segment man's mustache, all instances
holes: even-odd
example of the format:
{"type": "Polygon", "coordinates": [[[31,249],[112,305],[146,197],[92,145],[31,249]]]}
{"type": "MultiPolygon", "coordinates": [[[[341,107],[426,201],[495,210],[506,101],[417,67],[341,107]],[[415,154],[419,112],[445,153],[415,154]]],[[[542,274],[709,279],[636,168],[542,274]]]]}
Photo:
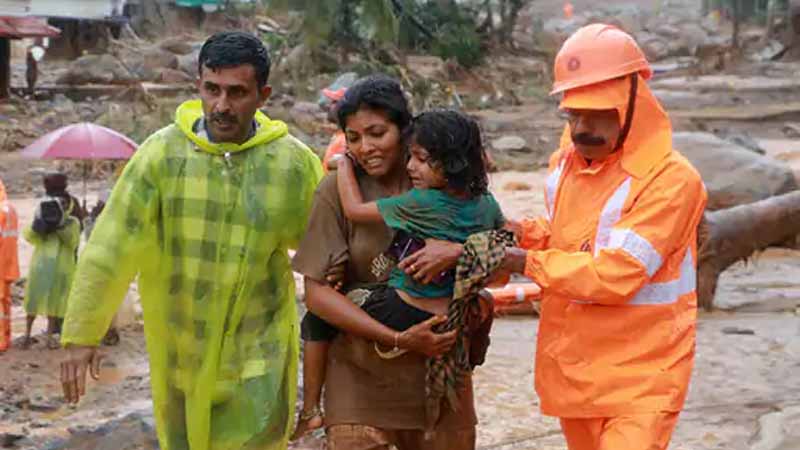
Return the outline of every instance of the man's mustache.
{"type": "Polygon", "coordinates": [[[210,119],[213,121],[232,123],[236,123],[236,117],[230,114],[226,113],[212,113],[210,119]]]}
{"type": "Polygon", "coordinates": [[[571,136],[573,143],[584,146],[602,146],[606,144],[606,139],[600,136],[595,136],[588,133],[578,133],[571,136]]]}

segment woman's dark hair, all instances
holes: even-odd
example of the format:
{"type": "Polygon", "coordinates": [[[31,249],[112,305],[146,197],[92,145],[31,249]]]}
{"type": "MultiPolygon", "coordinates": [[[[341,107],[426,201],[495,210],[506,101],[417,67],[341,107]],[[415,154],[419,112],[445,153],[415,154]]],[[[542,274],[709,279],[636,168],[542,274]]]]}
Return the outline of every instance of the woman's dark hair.
{"type": "Polygon", "coordinates": [[[257,85],[260,89],[267,84],[271,66],[269,55],[262,42],[255,36],[247,33],[235,31],[218,32],[208,38],[202,47],[198,58],[199,74],[202,75],[203,65],[213,70],[238,66],[246,64],[253,65],[257,85]]]}
{"type": "Polygon", "coordinates": [[[488,180],[487,161],[478,124],[475,120],[457,111],[440,109],[424,112],[414,118],[410,126],[404,133],[404,141],[413,142],[425,149],[430,155],[429,161],[436,167],[441,168],[446,176],[448,187],[458,192],[467,194],[473,197],[485,194],[488,189],[488,180]]]}
{"type": "Polygon", "coordinates": [[[344,97],[338,104],[337,118],[340,128],[344,131],[346,127],[346,121],[348,117],[354,114],[362,107],[384,112],[390,121],[396,125],[401,132],[409,125],[412,117],[408,103],[399,82],[385,75],[371,75],[360,79],[352,86],[348,88],[344,97]]]}

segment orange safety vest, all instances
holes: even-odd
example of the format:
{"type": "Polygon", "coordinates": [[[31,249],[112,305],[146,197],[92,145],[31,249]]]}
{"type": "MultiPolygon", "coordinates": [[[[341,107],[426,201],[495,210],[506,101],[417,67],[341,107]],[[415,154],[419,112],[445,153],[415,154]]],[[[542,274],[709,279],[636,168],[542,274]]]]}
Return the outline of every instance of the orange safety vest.
{"type": "MultiPolygon", "coordinates": [[[[544,414],[570,418],[602,417],[681,410],[686,396],[694,359],[696,315],[696,229],[705,208],[707,196],[700,175],[671,145],[671,128],[668,117],[641,79],[632,128],[622,149],[599,163],[589,166],[574,148],[566,131],[561,149],[552,156],[545,188],[548,217],[523,223],[522,245],[529,249],[525,274],[542,287],[543,296],[536,355],[536,387],[544,414]]],[[[592,95],[576,99],[577,103],[608,94],[624,100],[617,107],[624,118],[626,83],[624,79],[603,83],[592,95]]]]}

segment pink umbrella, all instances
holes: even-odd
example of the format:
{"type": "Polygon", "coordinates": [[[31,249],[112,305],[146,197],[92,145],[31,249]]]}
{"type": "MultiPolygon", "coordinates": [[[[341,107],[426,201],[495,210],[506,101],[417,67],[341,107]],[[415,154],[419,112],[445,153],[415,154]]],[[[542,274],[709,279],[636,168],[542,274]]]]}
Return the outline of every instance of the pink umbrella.
{"type": "MultiPolygon", "coordinates": [[[[35,159],[67,159],[90,160],[121,159],[130,159],[138,146],[134,141],[115,131],[102,126],[90,123],[79,123],[60,128],[41,137],[26,147],[21,153],[23,157],[35,159]]],[[[86,204],[86,179],[88,175],[88,164],[84,164],[84,208],[86,204]]]]}
{"type": "Polygon", "coordinates": [[[24,149],[20,154],[25,157],[40,159],[78,159],[83,160],[106,159],[129,159],[133,154],[138,146],[134,141],[115,131],[93,123],[78,123],[58,129],[39,138],[24,149]]]}

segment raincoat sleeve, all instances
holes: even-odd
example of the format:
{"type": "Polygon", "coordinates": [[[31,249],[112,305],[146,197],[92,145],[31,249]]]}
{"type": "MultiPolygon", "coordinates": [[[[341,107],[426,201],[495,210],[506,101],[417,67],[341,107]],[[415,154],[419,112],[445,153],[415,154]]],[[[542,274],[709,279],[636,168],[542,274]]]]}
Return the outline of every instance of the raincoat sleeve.
{"type": "Polygon", "coordinates": [[[41,236],[33,230],[32,226],[28,226],[23,229],[22,235],[24,239],[31,244],[35,246],[42,242],[41,236]]]}
{"type": "Polygon", "coordinates": [[[674,253],[687,251],[705,206],[706,194],[702,182],[696,173],[680,166],[671,166],[653,180],[613,226],[610,231],[610,238],[607,246],[595,250],[594,254],[587,252],[567,252],[556,249],[528,252],[525,273],[544,289],[571,299],[606,305],[624,304],[631,300],[635,295],[661,267],[663,259],[674,253]]]}
{"type": "Polygon", "coordinates": [[[312,208],[315,191],[324,174],[323,170],[319,157],[304,145],[302,160],[302,173],[299,182],[299,187],[301,191],[302,204],[301,211],[299,215],[299,222],[303,225],[294,228],[289,239],[289,248],[293,249],[297,249],[306,231],[308,221],[312,208]]]}
{"type": "Polygon", "coordinates": [[[98,219],[94,230],[79,260],[77,269],[69,296],[62,336],[62,344],[98,345],[106,332],[133,279],[142,265],[153,261],[146,256],[157,253],[154,248],[157,237],[156,224],[159,208],[159,199],[156,170],[159,158],[164,152],[164,140],[159,133],[144,142],[129,162],[115,186],[105,209],[98,219]]]}
{"type": "Polygon", "coordinates": [[[544,217],[539,217],[535,218],[527,218],[520,221],[521,234],[520,247],[527,250],[539,250],[547,248],[550,236],[550,225],[548,220],[544,217]]]}
{"type": "Polygon", "coordinates": [[[76,249],[80,242],[80,228],[79,221],[73,217],[68,217],[63,226],[55,231],[59,239],[64,246],[72,250],[76,249]]]}

